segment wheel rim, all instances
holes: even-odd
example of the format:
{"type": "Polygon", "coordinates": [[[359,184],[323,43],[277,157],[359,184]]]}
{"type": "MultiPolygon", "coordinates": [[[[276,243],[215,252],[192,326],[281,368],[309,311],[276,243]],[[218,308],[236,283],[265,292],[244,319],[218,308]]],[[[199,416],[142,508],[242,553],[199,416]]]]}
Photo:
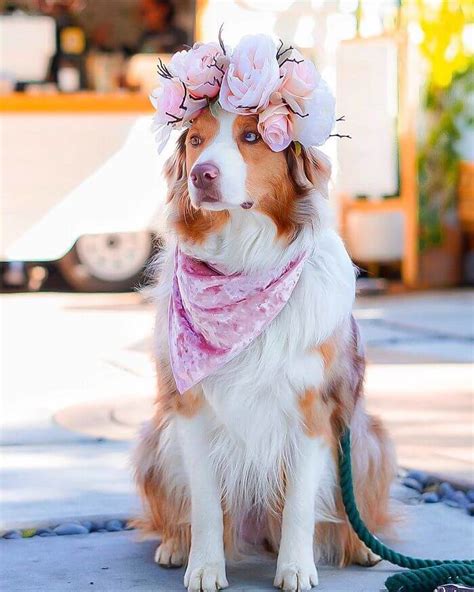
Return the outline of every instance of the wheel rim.
{"type": "Polygon", "coordinates": [[[152,243],[150,234],[146,232],[138,232],[136,233],[120,233],[85,235],[79,238],[76,244],[76,251],[81,264],[85,266],[89,274],[102,281],[124,281],[134,276],[140,272],[150,256],[152,243]]]}

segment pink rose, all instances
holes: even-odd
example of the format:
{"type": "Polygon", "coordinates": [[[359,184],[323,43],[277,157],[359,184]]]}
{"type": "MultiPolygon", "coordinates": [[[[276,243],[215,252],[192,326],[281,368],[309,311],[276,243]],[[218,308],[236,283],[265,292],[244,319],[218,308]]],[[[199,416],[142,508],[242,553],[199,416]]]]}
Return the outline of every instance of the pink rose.
{"type": "Polygon", "coordinates": [[[214,98],[219,92],[226,65],[227,59],[218,43],[195,43],[193,47],[188,51],[184,50],[174,54],[169,65],[169,69],[171,73],[185,83],[190,94],[194,97],[199,99],[205,97],[214,98]]]}
{"type": "Polygon", "coordinates": [[[201,110],[207,106],[207,99],[196,100],[192,98],[186,90],[182,82],[177,78],[165,79],[161,80],[161,85],[154,90],[150,96],[150,100],[156,110],[153,120],[153,124],[152,128],[157,142],[158,151],[161,152],[165,145],[171,133],[172,129],[178,129],[198,115],[201,110]]]}
{"type": "Polygon", "coordinates": [[[219,98],[220,103],[223,109],[236,113],[245,114],[259,112],[268,106],[271,94],[277,89],[280,83],[278,63],[276,59],[276,47],[270,36],[260,35],[248,35],[243,37],[233,52],[228,68],[222,82],[219,98]]]}
{"type": "Polygon", "coordinates": [[[305,147],[322,145],[328,138],[334,125],[335,119],[335,100],[329,88],[324,80],[321,77],[317,86],[309,98],[304,100],[304,117],[299,116],[292,113],[290,117],[293,127],[293,139],[298,141],[305,147]]]}
{"type": "Polygon", "coordinates": [[[259,114],[258,129],[263,139],[273,151],[278,152],[283,150],[288,147],[292,140],[292,126],[287,107],[281,104],[271,105],[259,114]]]}
{"type": "Polygon", "coordinates": [[[285,54],[280,60],[281,64],[280,68],[281,82],[280,88],[278,89],[282,97],[292,110],[301,113],[305,113],[304,102],[310,97],[317,86],[321,77],[314,64],[309,60],[305,60],[301,53],[293,48],[292,51],[285,54]]]}
{"type": "Polygon", "coordinates": [[[150,101],[156,110],[156,114],[154,118],[156,123],[167,123],[178,118],[182,118],[184,114],[184,110],[182,107],[183,100],[185,99],[185,90],[181,82],[177,77],[170,79],[162,79],[160,86],[153,90],[150,96],[150,101]]]}

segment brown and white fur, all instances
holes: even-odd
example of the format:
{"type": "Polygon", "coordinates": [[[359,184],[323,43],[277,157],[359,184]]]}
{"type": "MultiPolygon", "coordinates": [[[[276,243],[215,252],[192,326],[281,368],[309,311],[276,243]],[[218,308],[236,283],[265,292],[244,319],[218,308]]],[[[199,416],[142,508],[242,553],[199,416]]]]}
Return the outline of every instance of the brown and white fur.
{"type": "Polygon", "coordinates": [[[189,591],[210,591],[227,586],[225,556],[253,539],[254,546],[272,550],[278,557],[274,585],[285,590],[308,590],[319,583],[315,562],[320,558],[342,566],[353,562],[371,566],[378,559],[360,543],[347,524],[342,507],[336,469],[338,439],[344,426],[350,425],[353,437],[353,460],[356,492],[361,514],[371,531],[380,531],[391,523],[388,508],[389,485],[394,473],[393,449],[379,420],[365,413],[363,396],[364,356],[352,311],[355,289],[355,271],[329,216],[327,200],[328,162],[320,152],[311,150],[274,152],[258,137],[255,117],[237,116],[220,110],[215,116],[206,110],[179,139],[175,154],[167,161],[166,172],[169,184],[169,239],[161,264],[157,289],[156,354],[158,385],[155,414],[143,430],[135,457],[136,479],[146,509],[141,528],[162,538],[154,559],[163,566],[188,564],[183,582],[189,591]],[[233,272],[248,272],[283,264],[307,249],[311,253],[292,296],[280,314],[246,350],[213,375],[183,395],[178,395],[170,369],[167,339],[167,315],[176,240],[185,252],[203,261],[211,261],[233,272]],[[206,165],[211,163],[211,174],[206,176],[206,165]]]}

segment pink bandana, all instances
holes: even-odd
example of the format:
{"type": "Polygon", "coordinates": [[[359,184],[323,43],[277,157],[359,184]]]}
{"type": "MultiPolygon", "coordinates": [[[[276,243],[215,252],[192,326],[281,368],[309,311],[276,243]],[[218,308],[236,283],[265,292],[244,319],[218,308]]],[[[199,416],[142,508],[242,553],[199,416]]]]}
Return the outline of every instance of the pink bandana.
{"type": "Polygon", "coordinates": [[[182,393],[219,369],[247,347],[282,310],[296,285],[307,257],[306,252],[282,268],[248,274],[225,275],[202,262],[186,255],[178,249],[175,258],[175,269],[169,311],[169,345],[171,365],[178,391],[182,393]]]}

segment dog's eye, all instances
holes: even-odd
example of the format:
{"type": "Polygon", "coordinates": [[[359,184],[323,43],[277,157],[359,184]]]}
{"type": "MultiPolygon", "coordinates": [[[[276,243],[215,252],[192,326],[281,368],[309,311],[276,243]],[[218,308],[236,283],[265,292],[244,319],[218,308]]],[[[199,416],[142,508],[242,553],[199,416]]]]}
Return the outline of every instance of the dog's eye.
{"type": "Polygon", "coordinates": [[[195,147],[199,146],[202,142],[202,140],[199,136],[195,135],[190,138],[190,144],[195,147]]]}
{"type": "Polygon", "coordinates": [[[260,139],[260,135],[258,133],[250,131],[248,131],[243,133],[243,140],[248,143],[255,143],[260,139]]]}

